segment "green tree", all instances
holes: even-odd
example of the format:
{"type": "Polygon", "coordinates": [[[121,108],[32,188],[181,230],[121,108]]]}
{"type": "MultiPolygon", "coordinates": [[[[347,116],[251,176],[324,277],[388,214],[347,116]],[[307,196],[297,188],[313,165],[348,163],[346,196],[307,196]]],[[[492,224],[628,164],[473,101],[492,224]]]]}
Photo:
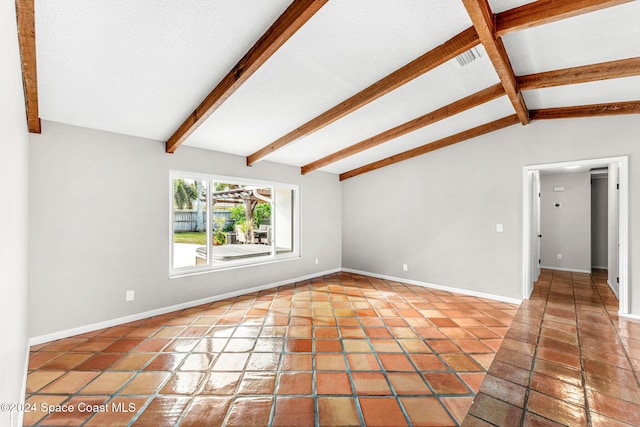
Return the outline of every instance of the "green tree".
{"type": "Polygon", "coordinates": [[[230,216],[233,221],[238,224],[245,220],[246,216],[244,207],[245,206],[237,204],[230,208],[230,216]]]}
{"type": "Polygon", "coordinates": [[[254,219],[257,226],[264,224],[270,221],[271,217],[271,203],[260,203],[255,207],[254,212],[254,219]]]}
{"type": "Polygon", "coordinates": [[[174,180],[174,207],[177,209],[193,209],[193,201],[200,200],[204,195],[203,190],[203,186],[201,181],[194,182],[189,184],[184,179],[180,178],[174,180]]]}
{"type": "Polygon", "coordinates": [[[214,192],[224,191],[237,188],[238,186],[239,185],[220,182],[215,182],[214,185],[214,192]]]}
{"type": "Polygon", "coordinates": [[[186,189],[190,187],[183,179],[174,179],[174,207],[177,209],[191,209],[191,199],[190,195],[191,191],[186,189]]]}
{"type": "Polygon", "coordinates": [[[185,186],[185,190],[187,193],[189,197],[191,204],[191,209],[192,207],[192,201],[197,200],[199,199],[198,195],[202,193],[201,189],[202,185],[202,181],[197,181],[185,186]]]}
{"type": "Polygon", "coordinates": [[[203,208],[202,198],[206,195],[203,193],[204,187],[203,182],[198,180],[193,184],[195,187],[195,197],[197,205],[196,220],[196,231],[200,232],[204,230],[203,208]]]}

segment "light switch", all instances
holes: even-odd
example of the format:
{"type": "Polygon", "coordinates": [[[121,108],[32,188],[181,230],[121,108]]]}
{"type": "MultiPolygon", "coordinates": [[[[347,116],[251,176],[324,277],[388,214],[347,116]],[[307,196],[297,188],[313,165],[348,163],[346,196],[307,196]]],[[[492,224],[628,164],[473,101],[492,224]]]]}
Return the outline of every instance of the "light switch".
{"type": "Polygon", "coordinates": [[[496,224],[496,232],[500,232],[499,233],[503,232],[503,224],[496,224]]]}

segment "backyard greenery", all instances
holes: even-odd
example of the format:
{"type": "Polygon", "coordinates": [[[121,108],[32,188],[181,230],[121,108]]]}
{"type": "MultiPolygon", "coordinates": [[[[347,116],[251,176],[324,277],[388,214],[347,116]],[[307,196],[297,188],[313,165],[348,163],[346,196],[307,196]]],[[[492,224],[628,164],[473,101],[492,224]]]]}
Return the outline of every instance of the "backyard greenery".
{"type": "Polygon", "coordinates": [[[213,233],[213,238],[214,244],[219,245],[223,245],[227,243],[227,236],[224,227],[226,220],[224,217],[219,217],[212,218],[215,225],[213,233]]]}
{"type": "MultiPolygon", "coordinates": [[[[254,208],[253,213],[253,219],[256,227],[269,222],[271,217],[271,204],[267,203],[260,203],[254,208]]],[[[240,205],[236,205],[230,208],[231,218],[236,224],[240,225],[245,221],[246,217],[245,210],[244,206],[240,205]]]]}
{"type": "Polygon", "coordinates": [[[258,226],[270,222],[271,214],[271,203],[260,203],[255,207],[254,211],[254,215],[255,225],[258,226]]]}
{"type": "Polygon", "coordinates": [[[174,243],[184,243],[195,244],[206,245],[206,232],[184,232],[174,233],[174,243]]]}
{"type": "MultiPolygon", "coordinates": [[[[252,231],[264,224],[271,224],[271,204],[266,195],[253,194],[236,184],[213,182],[216,195],[212,195],[212,204],[221,203],[211,214],[211,243],[215,245],[224,245],[228,243],[228,233],[243,233],[246,242],[253,242],[253,236],[252,231]],[[246,209],[251,209],[248,215],[246,209]]],[[[206,185],[205,181],[178,178],[173,180],[174,212],[174,242],[191,244],[206,245],[206,218],[210,211],[204,205],[203,200],[207,199],[206,185]]]]}
{"type": "Polygon", "coordinates": [[[193,201],[197,200],[198,193],[198,189],[196,183],[188,183],[183,179],[175,179],[174,182],[174,207],[177,209],[192,209],[193,201]]]}

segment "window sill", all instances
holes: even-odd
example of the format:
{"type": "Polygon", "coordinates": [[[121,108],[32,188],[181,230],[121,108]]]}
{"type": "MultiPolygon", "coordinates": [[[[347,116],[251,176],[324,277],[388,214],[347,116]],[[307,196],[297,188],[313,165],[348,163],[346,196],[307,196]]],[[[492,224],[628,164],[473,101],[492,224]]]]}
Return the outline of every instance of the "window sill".
{"type": "Polygon", "coordinates": [[[214,266],[210,265],[206,266],[190,268],[187,267],[183,269],[171,271],[169,274],[169,279],[174,279],[212,273],[231,270],[247,268],[277,263],[294,260],[301,259],[300,254],[296,253],[288,255],[281,255],[277,257],[269,257],[259,261],[247,263],[248,262],[240,263],[231,263],[227,265],[214,266]]]}

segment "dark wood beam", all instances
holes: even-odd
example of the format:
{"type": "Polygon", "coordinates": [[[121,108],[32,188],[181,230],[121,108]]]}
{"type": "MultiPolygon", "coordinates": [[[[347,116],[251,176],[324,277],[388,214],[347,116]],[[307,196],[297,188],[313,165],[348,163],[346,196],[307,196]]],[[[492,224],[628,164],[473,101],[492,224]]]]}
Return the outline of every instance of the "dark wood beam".
{"type": "Polygon", "coordinates": [[[631,58],[577,67],[568,68],[546,72],[531,74],[517,77],[517,82],[519,90],[530,90],[557,86],[581,83],[634,76],[640,75],[640,57],[631,58]]]}
{"type": "Polygon", "coordinates": [[[502,36],[508,33],[533,27],[557,21],[563,19],[587,13],[626,3],[633,0],[539,0],[534,2],[500,13],[495,16],[495,32],[497,36],[502,36]]]}
{"type": "Polygon", "coordinates": [[[391,140],[399,137],[436,122],[447,118],[505,95],[504,89],[501,84],[498,84],[473,94],[441,108],[412,120],[341,150],[301,167],[301,173],[306,174],[323,167],[391,140]]]}
{"type": "Polygon", "coordinates": [[[511,102],[520,121],[524,125],[528,124],[529,118],[528,110],[521,93],[517,89],[516,78],[511,65],[505,48],[501,39],[495,37],[494,32],[493,15],[488,4],[487,0],[462,0],[468,12],[480,39],[485,48],[490,59],[511,102]]]}
{"type": "Polygon", "coordinates": [[[41,133],[41,124],[39,116],[36,53],[35,26],[34,0],[16,0],[17,26],[22,69],[23,85],[25,97],[25,105],[28,129],[32,133],[41,133]]]}
{"type": "Polygon", "coordinates": [[[598,116],[623,115],[630,114],[640,114],[640,101],[631,101],[629,102],[595,104],[579,106],[540,109],[538,110],[531,110],[531,120],[563,119],[566,118],[580,118],[598,116]]]}
{"type": "Polygon", "coordinates": [[[406,160],[443,148],[510,126],[519,123],[519,119],[516,114],[503,118],[439,140],[389,157],[352,170],[339,175],[341,181],[393,164],[406,160]]]}
{"type": "Polygon", "coordinates": [[[356,94],[268,145],[247,157],[247,165],[251,165],[269,154],[302,137],[312,133],[347,115],[433,69],[479,43],[478,37],[475,29],[469,28],[448,41],[423,55],[356,94]]]}
{"type": "Polygon", "coordinates": [[[166,146],[166,152],[172,153],[219,107],[297,31],[329,0],[295,0],[260,38],[244,56],[187,118],[167,141],[166,146]]]}

